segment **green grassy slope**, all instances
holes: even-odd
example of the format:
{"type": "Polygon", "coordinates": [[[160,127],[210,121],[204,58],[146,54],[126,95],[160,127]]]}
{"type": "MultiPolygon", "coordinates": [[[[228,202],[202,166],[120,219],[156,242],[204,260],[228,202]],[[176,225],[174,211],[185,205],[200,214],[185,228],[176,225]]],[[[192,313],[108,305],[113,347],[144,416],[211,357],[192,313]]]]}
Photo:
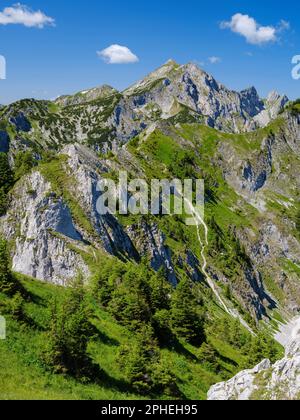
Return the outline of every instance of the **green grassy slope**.
{"type": "MultiPolygon", "coordinates": [[[[41,353],[44,347],[46,334],[50,318],[50,302],[54,299],[61,300],[65,293],[65,289],[18,276],[30,296],[30,300],[25,303],[26,322],[20,323],[7,316],[7,339],[0,341],[0,399],[98,399],[102,400],[123,399],[138,399],[143,397],[131,391],[117,362],[120,344],[131,343],[135,340],[134,334],[116,323],[109,314],[98,307],[95,302],[91,300],[96,316],[94,322],[98,332],[98,338],[89,344],[89,351],[93,359],[104,370],[98,383],[82,383],[71,377],[53,374],[46,370],[41,360],[41,353]]],[[[204,361],[198,348],[194,347],[183,342],[176,348],[162,348],[162,357],[170,366],[177,379],[177,385],[184,396],[188,399],[205,399],[207,391],[212,384],[230,377],[235,374],[244,363],[246,359],[239,351],[219,340],[217,336],[210,334],[209,339],[215,349],[220,372],[216,374],[210,364],[204,361]]],[[[1,294],[1,302],[4,303],[8,298],[1,294]]],[[[150,398],[168,398],[163,395],[154,396],[150,398]]]]}

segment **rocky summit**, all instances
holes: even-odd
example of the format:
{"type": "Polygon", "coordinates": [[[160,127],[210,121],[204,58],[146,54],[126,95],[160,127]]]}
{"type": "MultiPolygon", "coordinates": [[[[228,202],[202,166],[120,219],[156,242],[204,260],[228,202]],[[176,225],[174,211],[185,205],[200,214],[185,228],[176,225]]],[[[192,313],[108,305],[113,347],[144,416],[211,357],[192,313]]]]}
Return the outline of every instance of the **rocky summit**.
{"type": "MultiPolygon", "coordinates": [[[[122,382],[134,398],[146,395],[193,399],[206,398],[208,389],[216,383],[209,393],[209,399],[297,398],[299,394],[297,370],[299,357],[298,334],[282,360],[282,347],[274,341],[273,336],[285,320],[292,319],[300,312],[300,177],[300,101],[291,102],[286,96],[273,92],[266,98],[260,98],[254,86],[239,92],[230,90],[194,64],[180,65],[171,60],[121,93],[108,86],[86,90],[51,101],[25,99],[0,108],[0,254],[1,260],[0,309],[6,310],[18,344],[13,346],[19,354],[17,361],[8,341],[0,344],[8,378],[15,362],[26,366],[33,360],[41,360],[38,370],[51,365],[54,372],[79,377],[101,377],[108,387],[113,383],[121,400],[128,398],[122,382]],[[100,181],[117,181],[120,172],[127,172],[129,180],[143,179],[150,185],[151,179],[203,179],[205,183],[205,216],[200,226],[188,226],[183,215],[122,214],[99,214],[97,207],[100,181]],[[85,317],[68,304],[58,306],[78,279],[84,284],[94,315],[85,317]],[[91,332],[84,321],[91,318],[100,338],[84,347],[72,339],[75,326],[91,332]],[[98,376],[86,362],[90,357],[102,369],[98,376]],[[48,341],[54,346],[39,353],[38,348],[48,341]],[[70,316],[70,323],[63,317],[63,313],[76,314],[80,319],[70,316]],[[73,356],[74,347],[85,354],[73,356]]],[[[73,291],[76,303],[86,301],[73,291]]],[[[44,385],[44,374],[39,370],[36,374],[44,385]]]]}

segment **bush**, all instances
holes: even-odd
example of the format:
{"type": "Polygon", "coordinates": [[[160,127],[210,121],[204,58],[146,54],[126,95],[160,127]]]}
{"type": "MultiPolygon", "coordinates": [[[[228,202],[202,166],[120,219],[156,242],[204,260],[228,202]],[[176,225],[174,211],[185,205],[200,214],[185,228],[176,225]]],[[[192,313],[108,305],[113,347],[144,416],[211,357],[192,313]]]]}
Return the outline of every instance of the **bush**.
{"type": "Polygon", "coordinates": [[[23,176],[30,172],[33,167],[37,165],[37,163],[33,156],[32,152],[28,151],[24,152],[18,152],[15,157],[15,179],[16,181],[20,179],[23,176]]]}
{"type": "Polygon", "coordinates": [[[259,363],[264,359],[269,359],[273,364],[281,357],[278,344],[270,337],[265,336],[263,332],[259,332],[257,336],[253,337],[251,342],[247,353],[248,357],[248,362],[247,360],[248,365],[253,366],[257,365],[259,363]]]}

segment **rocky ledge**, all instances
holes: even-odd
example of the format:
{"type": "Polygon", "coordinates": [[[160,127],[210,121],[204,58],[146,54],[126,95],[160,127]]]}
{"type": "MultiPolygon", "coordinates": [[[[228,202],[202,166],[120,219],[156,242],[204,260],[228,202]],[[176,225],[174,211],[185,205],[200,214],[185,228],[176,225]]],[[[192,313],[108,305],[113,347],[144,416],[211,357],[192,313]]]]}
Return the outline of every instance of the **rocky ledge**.
{"type": "Polygon", "coordinates": [[[293,323],[294,328],[292,332],[290,340],[286,347],[285,357],[273,365],[269,360],[265,360],[253,369],[243,371],[227,382],[220,383],[212,387],[208,393],[208,400],[300,400],[300,318],[298,321],[293,323]]]}

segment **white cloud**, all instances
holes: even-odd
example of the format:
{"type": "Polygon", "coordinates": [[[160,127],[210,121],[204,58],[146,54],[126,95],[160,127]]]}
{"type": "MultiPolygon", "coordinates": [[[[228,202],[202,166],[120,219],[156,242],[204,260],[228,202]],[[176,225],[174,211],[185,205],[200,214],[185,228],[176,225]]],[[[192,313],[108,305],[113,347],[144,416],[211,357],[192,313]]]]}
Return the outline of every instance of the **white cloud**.
{"type": "Polygon", "coordinates": [[[28,7],[19,3],[9,7],[4,8],[0,13],[0,25],[17,24],[23,25],[27,27],[35,27],[42,28],[47,25],[54,25],[55,21],[53,18],[46,16],[43,12],[39,10],[37,11],[33,11],[28,7]]]}
{"type": "Polygon", "coordinates": [[[244,15],[240,13],[233,15],[230,22],[221,22],[221,29],[231,29],[233,32],[245,37],[248,43],[256,45],[260,45],[268,43],[278,41],[278,34],[284,30],[289,29],[290,26],[289,23],[283,20],[280,23],[279,27],[269,26],[263,26],[259,24],[256,20],[248,15],[244,15]]]}
{"type": "Polygon", "coordinates": [[[103,50],[97,52],[98,56],[102,58],[106,63],[111,64],[124,64],[135,63],[139,61],[139,59],[128,47],[119,45],[118,44],[114,44],[103,50]]]}
{"type": "Polygon", "coordinates": [[[221,62],[223,60],[219,57],[215,56],[212,56],[208,58],[209,62],[212,64],[217,64],[221,62]]]}

